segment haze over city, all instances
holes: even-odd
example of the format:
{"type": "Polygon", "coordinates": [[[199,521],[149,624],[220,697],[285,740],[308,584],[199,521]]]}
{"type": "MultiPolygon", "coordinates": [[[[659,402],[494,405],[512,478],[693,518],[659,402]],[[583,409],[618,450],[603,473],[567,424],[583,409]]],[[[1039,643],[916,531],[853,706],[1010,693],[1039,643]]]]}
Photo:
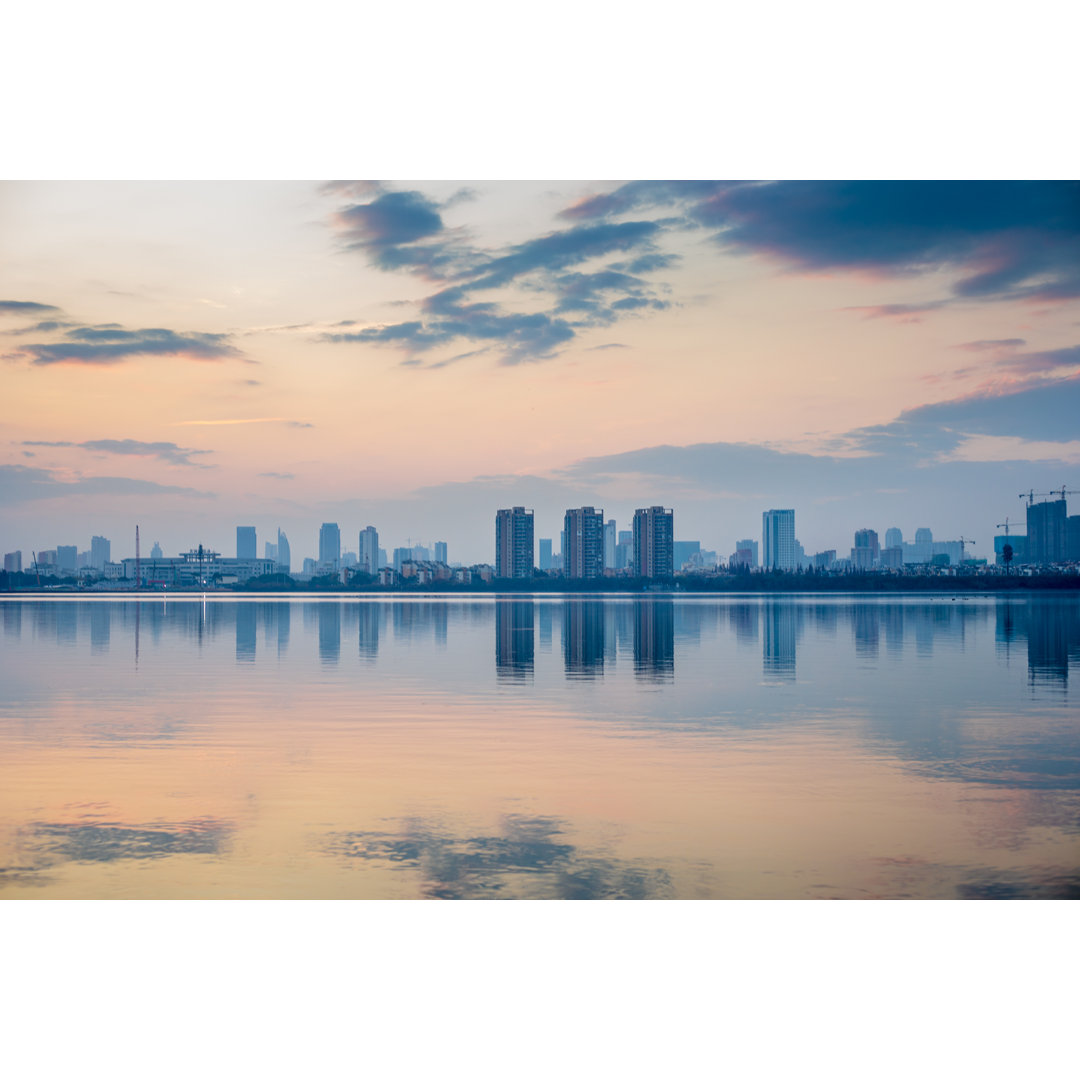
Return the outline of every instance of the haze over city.
{"type": "Polygon", "coordinates": [[[1018,492],[1078,487],[1080,391],[1080,186],[1074,183],[345,182],[7,183],[0,185],[0,351],[5,365],[0,488],[5,552],[112,538],[114,559],[134,554],[134,527],[172,553],[202,543],[231,553],[237,523],[256,525],[261,540],[286,531],[296,560],[315,554],[319,523],[336,520],[347,538],[372,523],[390,547],[440,538],[463,564],[492,561],[494,509],[522,504],[535,510],[538,536],[557,535],[566,507],[595,505],[626,528],[637,506],[675,506],[677,536],[727,555],[741,538],[759,535],[762,510],[793,505],[807,552],[848,545],[855,530],[930,527],[938,538],[975,537],[974,554],[991,557],[998,522],[1024,519],[1018,492]]]}

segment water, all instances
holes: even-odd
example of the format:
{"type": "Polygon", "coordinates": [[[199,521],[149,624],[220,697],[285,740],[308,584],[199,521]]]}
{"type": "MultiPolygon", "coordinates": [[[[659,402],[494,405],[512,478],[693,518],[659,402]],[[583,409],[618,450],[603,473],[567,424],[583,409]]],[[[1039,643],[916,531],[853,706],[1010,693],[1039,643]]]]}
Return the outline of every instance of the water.
{"type": "Polygon", "coordinates": [[[0,897],[631,898],[1075,898],[1080,895],[1080,712],[1070,680],[1080,662],[1080,604],[1075,597],[961,598],[943,597],[432,598],[174,599],[167,600],[0,599],[0,897]]]}

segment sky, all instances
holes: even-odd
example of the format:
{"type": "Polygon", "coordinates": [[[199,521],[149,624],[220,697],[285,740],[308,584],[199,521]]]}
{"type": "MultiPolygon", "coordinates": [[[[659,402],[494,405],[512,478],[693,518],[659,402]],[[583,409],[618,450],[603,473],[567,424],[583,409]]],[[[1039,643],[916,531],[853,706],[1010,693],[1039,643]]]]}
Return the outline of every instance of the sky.
{"type": "Polygon", "coordinates": [[[28,552],[109,536],[114,559],[134,554],[134,529],[172,555],[201,543],[233,556],[237,524],[257,526],[259,553],[280,527],[289,535],[294,569],[316,552],[320,523],[338,521],[345,549],[356,551],[358,530],[375,524],[384,548],[446,540],[451,562],[493,562],[495,510],[520,503],[534,509],[536,537],[558,537],[565,508],[593,504],[626,529],[636,506],[673,507],[676,539],[695,539],[726,558],[739,538],[760,538],[762,510],[792,507],[805,551],[851,548],[854,529],[932,528],[936,540],[975,539],[974,553],[988,555],[1004,520],[1023,533],[1023,491],[1080,488],[1080,184],[1060,181],[445,181],[6,181],[0,189],[0,548],[28,552]]]}

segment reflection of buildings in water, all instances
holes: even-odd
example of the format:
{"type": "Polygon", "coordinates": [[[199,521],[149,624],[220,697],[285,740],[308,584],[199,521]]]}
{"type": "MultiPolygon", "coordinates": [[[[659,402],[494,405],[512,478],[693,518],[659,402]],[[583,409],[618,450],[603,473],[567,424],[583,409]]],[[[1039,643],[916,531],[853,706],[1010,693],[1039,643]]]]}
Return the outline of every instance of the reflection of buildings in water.
{"type": "Polygon", "coordinates": [[[100,653],[107,652],[110,644],[111,630],[111,609],[109,603],[91,603],[89,617],[90,625],[90,644],[92,653],[100,653]]]}
{"type": "Polygon", "coordinates": [[[9,635],[17,638],[21,636],[22,628],[22,606],[20,602],[0,604],[0,612],[2,612],[2,618],[5,635],[9,635]]]}
{"type": "Polygon", "coordinates": [[[887,652],[891,655],[902,654],[904,637],[904,619],[905,615],[903,606],[895,603],[887,603],[879,607],[880,626],[884,634],[887,652]]]}
{"type": "Polygon", "coordinates": [[[757,640],[761,608],[759,604],[743,603],[734,603],[729,606],[728,611],[729,626],[735,630],[736,639],[739,644],[754,644],[757,640]]]}
{"type": "Polygon", "coordinates": [[[60,603],[53,605],[56,609],[54,619],[56,638],[57,643],[63,645],[73,645],[77,642],[78,628],[76,605],[68,603],[60,603]]]}
{"type": "Polygon", "coordinates": [[[564,600],[562,641],[566,674],[570,676],[591,677],[603,674],[605,645],[604,638],[604,602],[597,600],[574,599],[564,600]]]}
{"type": "Polygon", "coordinates": [[[534,662],[534,603],[530,600],[497,600],[495,606],[495,625],[496,641],[495,654],[497,675],[501,678],[523,679],[532,675],[534,662]]]}
{"type": "Polygon", "coordinates": [[[432,623],[434,630],[435,644],[441,648],[446,648],[447,641],[449,608],[446,603],[434,603],[430,606],[432,623]]]}
{"type": "Polygon", "coordinates": [[[1003,647],[1006,654],[1010,651],[1012,645],[1020,632],[1024,612],[1022,605],[1017,605],[1007,599],[996,604],[995,615],[995,644],[1003,647]]]}
{"type": "Polygon", "coordinates": [[[856,656],[868,659],[877,659],[879,650],[880,612],[876,604],[856,603],[853,608],[852,617],[856,656]]]}
{"type": "Polygon", "coordinates": [[[835,604],[822,604],[813,605],[813,617],[815,629],[818,636],[836,637],[839,621],[840,608],[835,604]]]}
{"type": "Polygon", "coordinates": [[[674,672],[675,609],[673,601],[668,599],[646,600],[634,600],[633,619],[634,672],[637,678],[652,681],[672,681],[674,672]]]}
{"type": "Polygon", "coordinates": [[[763,674],[774,679],[794,680],[796,675],[797,612],[793,604],[781,601],[765,603],[763,614],[764,629],[763,646],[763,674]]]}
{"type": "Polygon", "coordinates": [[[604,617],[604,656],[605,664],[612,666],[616,665],[617,655],[618,629],[618,613],[621,605],[609,603],[603,603],[604,617]]]}
{"type": "Polygon", "coordinates": [[[1034,599],[1026,605],[1026,619],[1029,679],[1033,683],[1059,682],[1066,687],[1070,662],[1080,662],[1080,614],[1075,604],[1034,599]]]}
{"type": "Polygon", "coordinates": [[[358,647],[359,655],[366,659],[373,660],[377,658],[379,650],[380,624],[386,610],[381,603],[373,602],[361,602],[358,609],[358,647]]]}
{"type": "Polygon", "coordinates": [[[553,612],[554,604],[550,602],[539,602],[538,607],[539,637],[539,643],[541,651],[550,652],[552,643],[553,612]]]}
{"type": "Polygon", "coordinates": [[[336,602],[318,604],[318,637],[320,661],[325,664],[337,664],[340,657],[341,633],[341,605],[336,602]]]}
{"type": "Polygon", "coordinates": [[[257,614],[255,605],[247,602],[240,602],[235,604],[236,632],[236,662],[254,662],[256,654],[256,644],[257,614]]]}
{"type": "Polygon", "coordinates": [[[632,604],[619,602],[610,604],[610,608],[614,614],[615,653],[629,657],[633,656],[635,630],[634,625],[634,613],[632,604]]]}

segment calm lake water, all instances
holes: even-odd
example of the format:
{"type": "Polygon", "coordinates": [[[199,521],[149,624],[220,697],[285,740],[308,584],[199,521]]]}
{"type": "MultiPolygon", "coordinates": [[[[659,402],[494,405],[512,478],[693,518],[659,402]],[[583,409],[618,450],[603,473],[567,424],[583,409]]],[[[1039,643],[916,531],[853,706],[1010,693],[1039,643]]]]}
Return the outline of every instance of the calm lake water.
{"type": "Polygon", "coordinates": [[[0,898],[1077,898],[1080,894],[1080,694],[1080,606],[1076,597],[943,597],[415,598],[0,599],[0,898]]]}

